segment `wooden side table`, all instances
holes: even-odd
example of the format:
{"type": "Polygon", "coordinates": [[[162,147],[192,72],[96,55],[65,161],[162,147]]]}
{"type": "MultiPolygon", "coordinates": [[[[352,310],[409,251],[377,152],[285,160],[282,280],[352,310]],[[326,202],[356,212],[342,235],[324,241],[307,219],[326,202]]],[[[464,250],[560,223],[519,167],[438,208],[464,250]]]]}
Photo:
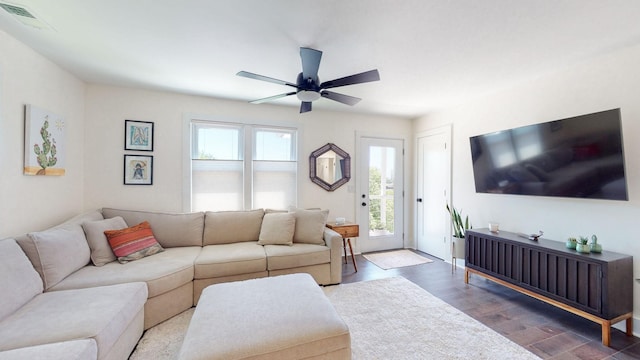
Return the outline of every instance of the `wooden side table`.
{"type": "Polygon", "coordinates": [[[357,271],[357,265],[353,251],[352,246],[350,239],[353,237],[359,237],[359,225],[357,224],[347,222],[347,223],[337,225],[335,222],[327,222],[326,227],[327,227],[335,231],[341,235],[343,239],[343,248],[345,256],[345,263],[347,263],[347,258],[346,245],[348,244],[352,260],[354,267],[356,273],[357,271]]]}

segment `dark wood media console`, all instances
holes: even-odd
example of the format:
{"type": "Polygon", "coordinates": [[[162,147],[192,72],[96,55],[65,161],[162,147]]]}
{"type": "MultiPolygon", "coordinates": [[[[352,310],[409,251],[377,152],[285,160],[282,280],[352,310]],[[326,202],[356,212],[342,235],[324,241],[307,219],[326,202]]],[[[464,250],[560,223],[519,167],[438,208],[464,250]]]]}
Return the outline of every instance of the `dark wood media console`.
{"type": "Polygon", "coordinates": [[[630,337],[633,332],[632,318],[633,304],[633,256],[604,251],[600,254],[583,254],[566,248],[564,243],[540,238],[537,242],[503,230],[494,234],[487,229],[466,231],[465,270],[465,283],[469,283],[469,274],[476,274],[525,294],[573,313],[600,324],[602,328],[602,344],[609,346],[611,334],[611,325],[626,319],[626,332],[630,337]]]}

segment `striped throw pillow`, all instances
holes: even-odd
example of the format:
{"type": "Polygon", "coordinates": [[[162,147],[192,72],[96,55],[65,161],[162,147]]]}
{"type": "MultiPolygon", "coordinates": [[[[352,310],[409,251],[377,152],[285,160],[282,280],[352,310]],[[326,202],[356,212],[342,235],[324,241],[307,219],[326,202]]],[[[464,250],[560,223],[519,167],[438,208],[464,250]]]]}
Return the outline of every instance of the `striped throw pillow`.
{"type": "Polygon", "coordinates": [[[127,228],[119,230],[111,230],[103,231],[115,255],[120,263],[125,263],[158,253],[164,251],[162,247],[155,238],[149,223],[146,221],[137,225],[127,228]]]}

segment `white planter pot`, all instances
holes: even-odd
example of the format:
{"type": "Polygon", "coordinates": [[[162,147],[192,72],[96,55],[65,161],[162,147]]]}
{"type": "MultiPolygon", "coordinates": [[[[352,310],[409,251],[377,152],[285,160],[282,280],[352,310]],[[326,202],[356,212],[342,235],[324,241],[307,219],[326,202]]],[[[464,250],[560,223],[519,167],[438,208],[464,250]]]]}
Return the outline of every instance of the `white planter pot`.
{"type": "Polygon", "coordinates": [[[452,237],[452,257],[454,257],[458,259],[464,259],[465,255],[465,239],[463,238],[452,237]]]}

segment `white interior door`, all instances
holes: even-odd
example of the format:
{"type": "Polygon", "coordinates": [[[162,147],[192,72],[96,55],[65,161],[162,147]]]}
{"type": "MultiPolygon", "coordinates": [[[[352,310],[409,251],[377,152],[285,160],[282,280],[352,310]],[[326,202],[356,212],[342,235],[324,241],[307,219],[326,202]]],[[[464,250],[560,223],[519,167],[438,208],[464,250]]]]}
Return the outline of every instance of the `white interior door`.
{"type": "Polygon", "coordinates": [[[451,128],[449,126],[431,131],[419,134],[417,138],[417,180],[416,227],[417,249],[442,259],[449,259],[451,254],[449,242],[450,228],[449,215],[445,208],[450,191],[450,176],[451,172],[450,153],[451,128]]]}
{"type": "Polygon", "coordinates": [[[358,223],[360,227],[360,235],[358,242],[361,252],[368,252],[404,248],[403,209],[404,180],[403,175],[403,151],[404,141],[396,139],[385,139],[366,137],[360,137],[360,144],[358,166],[359,191],[358,196],[358,223]]]}

